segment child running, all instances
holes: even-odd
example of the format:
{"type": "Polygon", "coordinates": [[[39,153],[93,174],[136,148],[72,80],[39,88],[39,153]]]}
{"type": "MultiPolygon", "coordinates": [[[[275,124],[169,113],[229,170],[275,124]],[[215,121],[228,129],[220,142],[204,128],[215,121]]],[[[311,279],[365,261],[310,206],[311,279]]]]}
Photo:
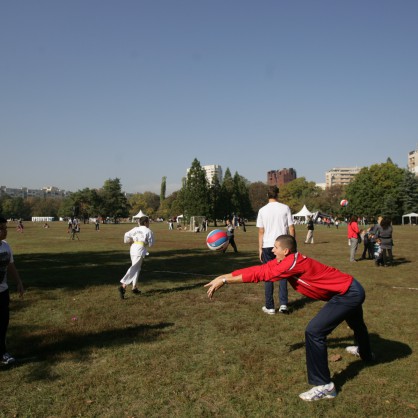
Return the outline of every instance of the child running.
{"type": "Polygon", "coordinates": [[[320,263],[297,252],[297,246],[295,238],[290,235],[281,235],[276,239],[273,250],[276,259],[272,260],[265,264],[236,270],[231,273],[219,276],[206,285],[208,297],[212,298],[215,292],[225,284],[234,284],[250,282],[287,280],[296,291],[310,298],[328,302],[309,323],[305,331],[307,372],[309,384],[316,385],[311,389],[298,395],[303,401],[311,401],[329,398],[334,398],[337,394],[334,384],[331,379],[327,355],[327,336],[344,320],[354,332],[354,336],[358,345],[347,347],[346,351],[357,356],[366,361],[372,360],[374,356],[371,351],[368,331],[363,319],[362,305],[365,299],[365,292],[360,283],[350,275],[342,272],[334,268],[320,263]]]}
{"type": "Polygon", "coordinates": [[[124,234],[124,243],[131,243],[130,254],[132,265],[127,271],[124,277],[119,281],[123,284],[119,288],[119,292],[121,299],[123,299],[126,291],[126,287],[128,284],[132,284],[132,291],[135,295],[141,293],[137,286],[138,278],[142,263],[145,257],[148,253],[146,247],[151,247],[154,242],[153,232],[149,228],[149,220],[148,216],[142,216],[139,220],[139,226],[135,227],[124,234]]]}

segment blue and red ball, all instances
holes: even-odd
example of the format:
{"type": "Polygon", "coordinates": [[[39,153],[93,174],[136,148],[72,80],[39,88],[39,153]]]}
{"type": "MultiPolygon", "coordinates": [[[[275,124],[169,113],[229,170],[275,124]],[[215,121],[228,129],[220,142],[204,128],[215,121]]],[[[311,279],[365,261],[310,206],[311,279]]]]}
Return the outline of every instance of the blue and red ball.
{"type": "Polygon", "coordinates": [[[217,251],[219,250],[223,250],[229,243],[229,239],[226,231],[218,229],[215,229],[209,233],[206,239],[206,242],[209,249],[217,251]]]}

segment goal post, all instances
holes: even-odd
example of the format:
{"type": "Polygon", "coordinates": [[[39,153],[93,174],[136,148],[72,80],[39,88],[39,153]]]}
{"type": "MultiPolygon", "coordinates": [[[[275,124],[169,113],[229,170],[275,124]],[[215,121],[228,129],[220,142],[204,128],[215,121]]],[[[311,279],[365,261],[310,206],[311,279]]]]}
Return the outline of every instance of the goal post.
{"type": "Polygon", "coordinates": [[[189,231],[194,232],[201,232],[206,230],[206,217],[204,216],[191,216],[190,221],[190,227],[189,231]]]}

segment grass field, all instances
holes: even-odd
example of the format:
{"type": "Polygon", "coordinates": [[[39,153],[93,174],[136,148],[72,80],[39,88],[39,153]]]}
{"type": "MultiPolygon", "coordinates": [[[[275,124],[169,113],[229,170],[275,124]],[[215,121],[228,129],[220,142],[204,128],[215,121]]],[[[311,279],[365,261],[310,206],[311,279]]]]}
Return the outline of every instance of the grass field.
{"type": "Polygon", "coordinates": [[[418,328],[417,323],[418,291],[417,271],[418,251],[416,227],[394,226],[395,267],[376,268],[371,260],[350,264],[345,225],[337,229],[318,226],[315,231],[315,245],[303,245],[306,229],[298,225],[299,251],[354,275],[366,289],[365,316],[377,362],[368,366],[344,352],[345,346],[352,344],[352,333],[344,323],[329,337],[329,355],[338,354],[343,358],[329,364],[339,394],[335,399],[311,403],[302,402],[297,394],[308,389],[305,364],[304,328],[324,303],[306,299],[289,288],[291,315],[267,316],[260,310],[265,301],[263,284],[232,285],[223,287],[210,302],[202,285],[216,275],[257,263],[257,230],[251,223],[245,232],[236,230],[237,255],[230,250],[225,254],[211,252],[205,245],[205,233],[169,231],[167,224],[152,224],[157,241],[143,265],[140,286],[143,295],[137,297],[128,291],[126,300],[120,300],[117,290],[120,279],[130,264],[129,247],[123,244],[123,235],[133,224],[103,225],[98,233],[92,225],[82,225],[79,242],[70,240],[64,223],[51,223],[49,229],[26,221],[24,234],[19,234],[10,224],[8,239],[15,253],[15,261],[27,289],[24,299],[19,299],[12,284],[11,319],[8,336],[8,350],[20,360],[14,367],[0,366],[0,417],[358,417],[418,417],[417,370],[418,328]]]}

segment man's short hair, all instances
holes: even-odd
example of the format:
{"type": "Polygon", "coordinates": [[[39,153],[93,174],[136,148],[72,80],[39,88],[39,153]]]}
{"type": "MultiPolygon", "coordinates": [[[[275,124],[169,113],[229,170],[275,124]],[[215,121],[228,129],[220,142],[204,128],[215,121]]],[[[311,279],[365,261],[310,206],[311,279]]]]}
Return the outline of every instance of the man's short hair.
{"type": "Polygon", "coordinates": [[[279,188],[275,185],[273,186],[269,186],[267,192],[268,198],[271,199],[277,199],[277,198],[279,194],[279,188]]]}
{"type": "Polygon", "coordinates": [[[0,224],[2,224],[7,223],[7,219],[1,216],[0,217],[0,224]]]}
{"type": "Polygon", "coordinates": [[[297,252],[297,244],[296,240],[292,235],[288,234],[284,235],[281,235],[276,238],[276,241],[280,243],[281,248],[285,249],[289,249],[290,253],[294,253],[297,252]]]}

